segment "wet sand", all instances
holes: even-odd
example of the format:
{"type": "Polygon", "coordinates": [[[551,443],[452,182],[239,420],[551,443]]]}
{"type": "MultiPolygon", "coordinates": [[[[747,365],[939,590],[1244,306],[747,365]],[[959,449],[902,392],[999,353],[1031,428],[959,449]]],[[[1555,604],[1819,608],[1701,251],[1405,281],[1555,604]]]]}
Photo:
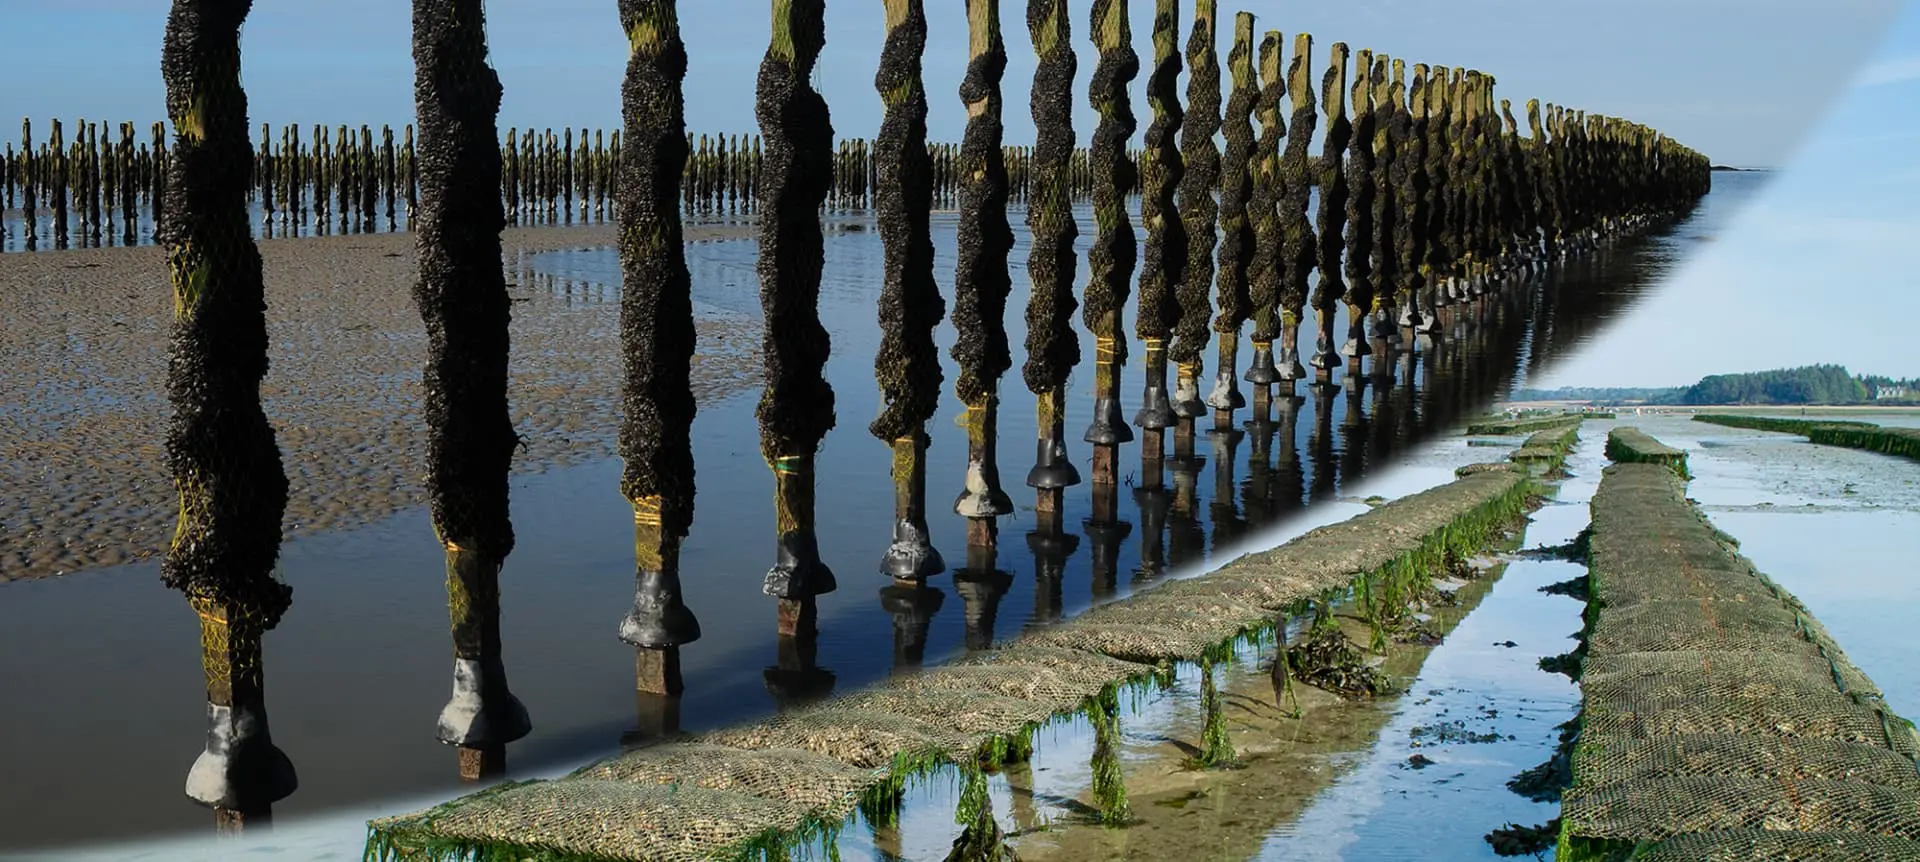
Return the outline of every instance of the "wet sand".
{"type": "MultiPolygon", "coordinates": [[[[0,260],[0,433],[0,574],[0,582],[55,575],[163,554],[175,519],[175,496],[164,460],[166,344],[172,304],[163,248],[147,246],[11,255],[0,260]]],[[[422,485],[427,445],[419,397],[426,338],[411,297],[415,236],[405,232],[263,241],[271,364],[261,392],[290,480],[287,535],[363,524],[425,502],[422,485]]],[[[502,237],[513,310],[510,404],[525,447],[514,462],[518,473],[613,455],[621,416],[618,293],[561,292],[523,267],[527,255],[543,251],[609,246],[617,239],[614,226],[510,228],[502,237]]],[[[693,388],[703,405],[754,384],[760,328],[744,317],[701,309],[693,388]]],[[[752,236],[751,226],[688,226],[689,244],[752,236]]]]}

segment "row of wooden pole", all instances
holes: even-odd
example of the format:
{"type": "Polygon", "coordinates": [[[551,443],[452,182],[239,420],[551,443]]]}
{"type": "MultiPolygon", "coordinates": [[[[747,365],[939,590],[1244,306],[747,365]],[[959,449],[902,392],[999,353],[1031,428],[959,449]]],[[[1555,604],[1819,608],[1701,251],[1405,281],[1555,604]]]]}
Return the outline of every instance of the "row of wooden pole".
{"type": "MultiPolygon", "coordinates": [[[[48,138],[36,143],[31,119],[25,119],[18,149],[10,141],[0,155],[0,196],[7,209],[21,212],[19,237],[25,249],[134,245],[158,235],[169,151],[164,124],[153,124],[147,137],[135,139],[134,124],[79,121],[77,140],[65,140],[63,122],[54,119],[48,138]]],[[[402,230],[418,206],[413,125],[393,126],[262,126],[252,162],[249,202],[259,220],[261,237],[402,230]]],[[[619,129],[540,130],[512,128],[502,142],[502,192],[510,225],[601,223],[613,216],[613,184],[621,146],[619,129]]],[[[748,134],[688,136],[689,153],[681,181],[684,213],[714,215],[755,213],[762,138],[748,134]]],[[[877,171],[868,139],[840,140],[835,152],[829,209],[846,210],[872,207],[877,171]]],[[[936,208],[954,206],[961,186],[958,144],[930,144],[936,208]]],[[[1013,201],[1024,200],[1029,184],[1032,147],[1005,147],[1013,201]]],[[[1074,153],[1074,200],[1088,199],[1092,181],[1085,150],[1074,153]]]]}
{"type": "Polygon", "coordinates": [[[693,521],[692,288],[680,231],[690,201],[736,201],[743,188],[758,219],[766,385],[757,415],[775,492],[775,559],[762,588],[775,601],[783,650],[812,643],[819,596],[837,588],[815,536],[815,454],[836,420],[818,299],[824,274],[822,211],[843,191],[880,210],[886,281],[877,310],[884,338],[874,366],[885,408],[869,429],[893,456],[897,501],[893,543],[878,567],[896,596],[911,596],[940,570],[925,523],[927,426],[945,379],[932,334],[947,311],[935,277],[929,214],[943,193],[962,202],[964,268],[954,288],[969,442],[968,560],[989,559],[1008,500],[992,463],[999,380],[1011,367],[1004,316],[1013,273],[1007,201],[1023,197],[1030,235],[1027,362],[1021,376],[1039,406],[1033,486],[1041,544],[1062,541],[1065,488],[1080,483],[1065,441],[1066,380],[1085,353],[1070,319],[1084,300],[1101,384],[1091,429],[1095,526],[1117,530],[1118,446],[1133,439],[1114,386],[1128,355],[1123,316],[1135,263],[1126,201],[1139,175],[1147,237],[1135,335],[1146,347],[1141,493],[1160,495],[1171,463],[1174,516],[1194,514],[1195,421],[1211,407],[1216,429],[1232,437],[1240,371],[1232,347],[1251,320],[1255,417],[1298,403],[1299,338],[1309,300],[1319,320],[1315,399],[1331,399],[1338,368],[1359,380],[1366,355],[1377,374],[1422,341],[1473,339],[1500,329],[1494,297],[1510,294],[1520,272],[1683,212],[1708,190],[1705,159],[1643,126],[1548,108],[1527,139],[1494,118],[1491,76],[1371,59],[1359,123],[1345,116],[1347,47],[1336,44],[1320,94],[1329,127],[1318,161],[1306,159],[1316,119],[1310,36],[1299,35],[1283,85],[1277,33],[1261,42],[1256,76],[1251,15],[1239,16],[1230,63],[1236,90],[1222,117],[1213,0],[1196,0],[1185,113],[1177,95],[1179,2],[1159,0],[1146,151],[1133,157],[1125,85],[1138,73],[1124,1],[1096,0],[1088,25],[1101,57],[1099,146],[1080,155],[1071,122],[1076,55],[1067,0],[1029,0],[1026,17],[1038,59],[1030,102],[1039,136],[1031,151],[1009,151],[1001,139],[999,2],[969,0],[968,140],[957,152],[928,146],[921,65],[927,25],[922,0],[884,0],[887,44],[875,83],[887,115],[872,145],[836,148],[825,102],[809,83],[825,41],[824,0],[772,0],[772,37],[757,83],[762,139],[730,139],[703,155],[684,130],[684,55],[675,0],[618,0],[630,51],[620,136],[606,141],[513,132],[496,152],[500,82],[486,62],[482,0],[414,0],[416,82],[462,81],[471,87],[416,86],[420,158],[384,130],[318,130],[304,149],[291,128],[250,142],[236,63],[245,0],[175,0],[163,60],[175,144],[149,147],[153,173],[142,183],[129,126],[110,151],[91,130],[78,154],[56,135],[23,173],[31,195],[48,189],[64,226],[71,189],[91,216],[107,188],[155,193],[175,296],[168,455],[183,507],[162,578],[188,595],[203,621],[210,740],[188,791],[233,818],[261,817],[292,788],[293,772],[267,736],[258,641],[291,604],[290,589],[272,577],[287,486],[258,389],[267,364],[261,258],[250,249],[249,200],[297,221],[302,195],[345,232],[416,214],[420,273],[413,290],[430,338],[424,401],[431,440],[428,488],[436,536],[444,546],[455,657],[454,694],[440,718],[439,739],[460,749],[465,774],[490,773],[532,725],[508,687],[501,653],[498,575],[513,547],[505,484],[516,443],[506,402],[509,310],[497,231],[513,221],[566,220],[591,202],[620,223],[625,414],[620,447],[635,525],[635,600],[619,635],[638,649],[639,688],[661,698],[679,696],[678,651],[701,633],[680,592],[679,549],[693,521]],[[1093,288],[1077,295],[1074,202],[1084,189],[1097,203],[1093,288]],[[1351,184],[1371,190],[1376,229],[1347,233],[1351,184]],[[1200,395],[1202,351],[1216,333],[1223,352],[1213,392],[1200,395]],[[1331,331],[1341,301],[1356,324],[1343,347],[1331,331]],[[1317,227],[1306,213],[1311,190],[1322,197],[1317,227]],[[1283,133],[1278,112],[1283,92],[1293,113],[1283,133]]]}

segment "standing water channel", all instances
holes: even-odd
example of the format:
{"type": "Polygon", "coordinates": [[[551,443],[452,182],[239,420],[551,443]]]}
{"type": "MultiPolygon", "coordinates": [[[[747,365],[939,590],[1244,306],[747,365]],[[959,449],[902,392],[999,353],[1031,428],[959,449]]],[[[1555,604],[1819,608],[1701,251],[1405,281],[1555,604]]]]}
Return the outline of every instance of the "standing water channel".
{"type": "MultiPolygon", "coordinates": [[[[1303,386],[1292,437],[1271,443],[1255,495],[1254,436],[1244,431],[1198,440],[1191,509],[1167,515],[1165,533],[1144,528],[1148,516],[1123,492],[1124,533],[1080,530],[1090,511],[1085,484],[1067,493],[1065,553],[1027,542],[1035,518],[1020,479],[1029,463],[1035,405],[1012,376],[1001,386],[1000,457],[1003,481],[1021,508],[1003,523],[993,569],[955,572],[904,592],[877,571],[893,522],[889,452],[859,430],[880,404],[872,379],[882,248],[870,216],[831,218],[820,315],[834,338],[826,373],[838,396],[839,426],[819,454],[819,539],[840,589],[821,598],[818,654],[784,657],[776,647],[774,605],[758,588],[773,552],[764,527],[774,519],[753,418],[756,390],[703,405],[693,430],[699,489],[695,525],[681,555],[686,602],[702,620],[703,638],[682,652],[687,693],[669,711],[633,692],[634,654],[613,633],[632,598],[632,509],[619,493],[619,460],[605,459],[515,476],[512,487],[516,548],[502,576],[502,624],[508,675],[536,730],[509,750],[511,776],[556,774],[666,725],[694,731],[757,716],[806,693],[851,690],[891,672],[1017,634],[1173,573],[1191,574],[1292,533],[1355,514],[1367,495],[1395,496],[1445,481],[1465,454],[1424,456],[1379,489],[1361,482],[1583,342],[1725,223],[1761,180],[1729,174],[1686,222],[1561,265],[1526,287],[1489,301],[1479,336],[1422,356],[1395,385],[1314,395],[1303,386]]],[[[180,793],[205,731],[195,618],[159,582],[157,560],[0,584],[0,647],[9,657],[0,684],[16,693],[1,736],[0,851],[44,855],[56,845],[205,831],[208,813],[180,793]]],[[[275,807],[281,832],[227,846],[287,849],[303,817],[350,809],[356,820],[408,807],[368,801],[446,797],[459,791],[453,753],[432,737],[448,689],[444,563],[424,510],[408,510],[363,527],[299,535],[283,547],[279,575],[296,590],[293,608],[265,641],[274,739],[299,770],[300,790],[275,807]]],[[[704,317],[758,327],[754,242],[734,239],[689,247],[696,306],[704,317]]],[[[532,254],[509,263],[516,289],[562,292],[617,319],[617,259],[609,247],[532,254]]],[[[964,432],[939,420],[928,459],[931,539],[953,565],[964,560],[966,522],[948,507],[964,469],[964,432]]],[[[1069,451],[1085,476],[1091,449],[1078,438],[1093,408],[1093,374],[1079,373],[1069,388],[1069,451]]],[[[1023,360],[1026,233],[1018,228],[1008,328],[1016,365],[1023,360]]],[[[935,215],[936,272],[950,293],[955,218],[935,215]]],[[[1521,649],[1459,657],[1454,685],[1469,688],[1487,660],[1524,665],[1521,649]]],[[[1544,698],[1536,734],[1521,734],[1510,756],[1523,761],[1554,725],[1544,698]]],[[[1137,360],[1126,366],[1121,388],[1128,414],[1142,386],[1137,360]]],[[[1120,448],[1122,482],[1130,488],[1140,452],[1132,443],[1120,448]]],[[[961,414],[948,380],[938,417],[961,414]]],[[[752,379],[758,360],[738,355],[737,375],[752,379]]],[[[1080,212],[1082,253],[1092,234],[1090,213],[1080,212]]],[[[946,324],[935,332],[944,358],[954,336],[946,324]]],[[[1538,635],[1495,626],[1518,643],[1538,635]]],[[[617,343],[607,339],[606,362],[617,363],[617,343]]],[[[1543,569],[1525,580],[1564,578],[1543,569]]]]}

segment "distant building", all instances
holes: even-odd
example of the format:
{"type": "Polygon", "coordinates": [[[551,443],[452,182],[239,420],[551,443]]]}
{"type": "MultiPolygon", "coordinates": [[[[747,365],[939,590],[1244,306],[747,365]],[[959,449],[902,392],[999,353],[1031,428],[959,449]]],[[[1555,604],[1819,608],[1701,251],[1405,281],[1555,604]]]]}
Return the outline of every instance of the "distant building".
{"type": "Polygon", "coordinates": [[[1915,397],[1913,390],[1908,387],[1900,385],[1879,385],[1874,387],[1873,396],[1874,400],[1905,400],[1915,397]]]}

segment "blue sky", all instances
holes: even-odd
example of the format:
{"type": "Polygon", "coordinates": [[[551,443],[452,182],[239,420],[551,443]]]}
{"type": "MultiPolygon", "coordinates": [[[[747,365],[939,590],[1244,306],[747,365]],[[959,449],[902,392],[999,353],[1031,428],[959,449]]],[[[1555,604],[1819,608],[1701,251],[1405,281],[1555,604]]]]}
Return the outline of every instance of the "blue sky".
{"type": "MultiPolygon", "coordinates": [[[[1319,64],[1336,39],[1421,62],[1470,65],[1497,76],[1500,94],[1523,106],[1528,97],[1631,119],[1661,129],[1724,164],[1771,166],[1784,161],[1900,7],[1900,0],[1451,0],[1329,0],[1283,3],[1228,0],[1222,3],[1222,57],[1231,35],[1230,13],[1243,6],[1264,13],[1256,28],[1313,32],[1319,64]]],[[[411,115],[410,4],[404,0],[260,0],[244,34],[244,74],[254,123],[400,124],[411,115]]],[[[0,115],[131,120],[142,126],[161,117],[163,98],[157,65],[166,0],[0,0],[14,84],[0,99],[0,115]]],[[[492,53],[505,85],[502,126],[615,126],[625,49],[613,0],[493,0],[488,4],[492,53]]],[[[691,56],[688,117],[694,132],[751,132],[754,76],[767,41],[768,0],[681,0],[683,27],[691,56]]],[[[819,80],[841,137],[872,136],[881,115],[871,76],[882,43],[878,0],[835,0],[828,4],[829,42],[819,80]]],[[[957,142],[964,118],[956,92],[965,64],[966,36],[962,0],[931,0],[927,72],[933,137],[957,142]]],[[[1002,0],[1009,52],[1008,136],[1013,142],[1032,140],[1025,96],[1033,65],[1022,0],[1002,0]]],[[[1073,0],[1081,101],[1094,60],[1086,39],[1087,0],[1073,0]]],[[[1136,50],[1149,56],[1152,0],[1132,0],[1136,50]]],[[[1075,124],[1084,142],[1093,115],[1083,106],[1075,124]]],[[[1136,109],[1144,116],[1143,79],[1136,82],[1136,109]]]]}
{"type": "Polygon", "coordinates": [[[1914,4],[1893,21],[1878,55],[1859,69],[1851,86],[1778,177],[1719,236],[1592,345],[1533,382],[1537,386],[1652,386],[1688,384],[1707,374],[1755,370],[1825,362],[1843,364],[1856,372],[1920,377],[1920,270],[1915,269],[1920,240],[1920,59],[1920,4],[1914,4]]]}

